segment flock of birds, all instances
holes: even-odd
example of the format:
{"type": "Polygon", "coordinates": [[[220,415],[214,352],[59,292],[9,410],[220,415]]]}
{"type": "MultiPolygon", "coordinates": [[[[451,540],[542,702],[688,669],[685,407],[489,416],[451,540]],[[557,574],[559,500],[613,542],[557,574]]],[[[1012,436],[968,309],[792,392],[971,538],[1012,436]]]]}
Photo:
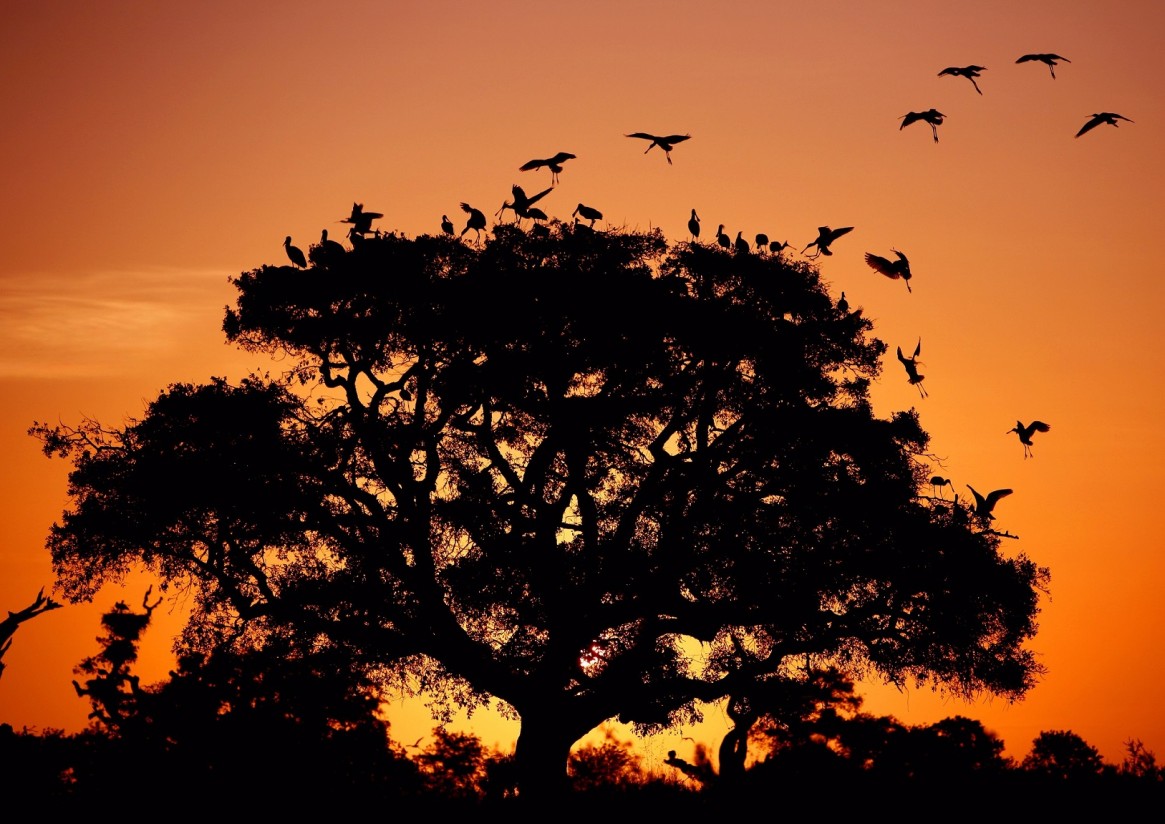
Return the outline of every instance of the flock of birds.
{"type": "MultiPolygon", "coordinates": [[[[925,122],[931,127],[934,143],[939,141],[937,127],[943,123],[946,115],[933,107],[923,111],[911,111],[901,117],[900,131],[907,126],[917,122],[925,122]]],[[[1135,122],[1115,112],[1094,112],[1074,136],[1078,138],[1098,126],[1104,124],[1118,126],[1118,121],[1135,122]]],[[[983,94],[976,80],[987,67],[976,65],[947,67],[938,72],[938,76],[964,77],[969,80],[979,94],[983,94]]],[[[1071,63],[1069,59],[1054,53],[1029,53],[1019,57],[1015,63],[1038,62],[1047,65],[1053,80],[1056,78],[1055,67],[1059,62],[1071,63]]]]}
{"type": "MultiPolygon", "coordinates": [[[[519,227],[524,219],[533,221],[531,234],[549,235],[547,213],[536,204],[555,190],[565,163],[578,157],[573,153],[561,151],[549,157],[532,159],[517,167],[521,172],[549,169],[551,185],[530,196],[516,183],[511,188],[511,198],[504,201],[493,216],[500,222],[508,209],[519,227]]],[[[310,263],[322,266],[347,251],[324,230],[318,243],[311,246],[307,256],[286,237],[283,245],[292,264],[305,269],[310,263]]],[[[912,293],[910,261],[904,252],[891,248],[892,258],[871,252],[864,253],[865,264],[886,278],[903,281],[908,293],[912,293]]],[[[461,238],[473,230],[477,241],[487,229],[486,213],[462,201],[459,206],[468,218],[459,233],[447,214],[442,214],[440,225],[443,235],[461,238]]],[[[350,224],[348,236],[354,247],[373,231],[372,223],[384,214],[365,210],[362,204],[354,202],[349,216],[338,222],[350,224]]],[[[831,245],[854,229],[850,226],[841,227],[819,226],[817,236],[800,251],[810,259],[832,255],[831,245]]],[[[648,141],[644,154],[658,147],[663,153],[668,165],[673,165],[671,154],[675,146],[692,138],[690,134],[657,135],[645,132],[633,132],[623,136],[648,141]]],[[[917,388],[922,398],[929,397],[920,368],[921,337],[909,358],[898,345],[896,354],[905,371],[908,383],[917,388]]],[[[994,519],[993,510],[1000,499],[1014,492],[1010,489],[997,489],[984,496],[968,484],[975,501],[974,513],[984,525],[994,519]]],[[[1015,433],[1023,446],[1025,459],[1032,456],[1033,434],[1050,432],[1050,424],[1035,419],[1026,425],[1020,420],[1007,434],[1015,433]]],[[[931,126],[934,142],[938,142],[937,128],[947,116],[933,108],[903,115],[900,130],[913,123],[924,122],[931,126]]],[[[716,244],[727,251],[748,255],[754,249],[739,230],[732,240],[721,223],[716,230],[716,244]]],[[[576,230],[594,230],[595,223],[604,218],[601,211],[580,201],[571,214],[576,230]]],[[[967,78],[979,94],[983,93],[976,80],[987,67],[973,65],[946,67],[937,75],[967,78]]],[[[756,253],[781,255],[791,245],[786,241],[771,240],[763,231],[754,236],[756,253]]],[[[1134,122],[1115,112],[1094,113],[1076,134],[1077,138],[1101,124],[1117,125],[1119,120],[1134,122]]],[[[1053,53],[1035,53],[1022,55],[1015,63],[1041,62],[1047,65],[1054,80],[1056,63],[1072,61],[1053,53]]],[[[702,221],[694,207],[686,224],[693,243],[699,243],[702,221]]],[[[951,485],[951,480],[935,474],[930,481],[935,491],[951,485]]],[[[849,313],[849,306],[844,290],[837,302],[838,310],[849,313]]]]}

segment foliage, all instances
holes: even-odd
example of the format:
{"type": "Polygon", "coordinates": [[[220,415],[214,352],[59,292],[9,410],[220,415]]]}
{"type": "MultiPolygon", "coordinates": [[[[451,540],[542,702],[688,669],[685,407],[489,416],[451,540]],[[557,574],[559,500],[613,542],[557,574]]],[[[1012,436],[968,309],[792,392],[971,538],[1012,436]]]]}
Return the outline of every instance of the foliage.
{"type": "Polygon", "coordinates": [[[805,664],[940,686],[965,696],[985,691],[1016,699],[1034,684],[1042,669],[1028,649],[1047,572],[1022,555],[1003,556],[998,537],[962,504],[933,505],[924,488],[928,439],[913,410],[877,418],[867,396],[886,349],[860,311],[839,310],[811,263],[666,242],[659,232],[602,232],[558,224],[539,235],[500,225],[480,247],[449,237],[379,235],[304,269],[268,265],[235,278],[239,298],[223,319],[228,339],[248,349],[287,356],[287,375],[171,386],[125,427],[34,425],[47,453],[70,457],[70,507],[48,538],[60,584],[72,599],[84,599],[140,562],[196,599],[186,649],[259,646],[283,638],[296,649],[332,652],[391,687],[417,689],[469,709],[497,697],[522,719],[515,760],[524,788],[565,788],[570,745],[605,719],[620,719],[647,731],[698,717],[702,702],[753,695],[768,679],[791,681],[805,664]]]}
{"type": "Polygon", "coordinates": [[[1099,751],[1074,732],[1064,730],[1042,731],[1034,740],[1030,751],[1021,764],[1024,769],[1047,777],[1064,781],[1078,781],[1097,777],[1103,772],[1105,766],[1099,751]]]}

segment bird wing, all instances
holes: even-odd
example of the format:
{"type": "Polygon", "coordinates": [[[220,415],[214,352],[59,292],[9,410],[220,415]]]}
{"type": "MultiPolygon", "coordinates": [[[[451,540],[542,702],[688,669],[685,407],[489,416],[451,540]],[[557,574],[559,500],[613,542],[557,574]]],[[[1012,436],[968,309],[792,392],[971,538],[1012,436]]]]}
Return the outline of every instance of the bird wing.
{"type": "Polygon", "coordinates": [[[938,73],[938,76],[951,75],[957,75],[961,73],[961,70],[955,67],[947,67],[938,73]]]}
{"type": "Polygon", "coordinates": [[[1044,422],[1036,420],[1030,423],[1028,428],[1031,430],[1041,432],[1046,432],[1050,431],[1050,425],[1044,422]]]}
{"type": "Polygon", "coordinates": [[[870,253],[866,253],[865,260],[870,267],[882,274],[893,279],[899,279],[900,273],[896,271],[891,261],[884,257],[870,253]]]}
{"type": "Polygon", "coordinates": [[[921,349],[921,340],[919,339],[918,343],[912,357],[916,359],[920,355],[921,349]]]}
{"type": "Polygon", "coordinates": [[[524,171],[533,170],[548,165],[549,161],[545,159],[533,159],[520,166],[519,170],[524,171]]]}
{"type": "Polygon", "coordinates": [[[660,140],[655,136],[647,133],[641,132],[634,133],[624,135],[630,137],[650,140],[654,142],[660,140]]]}
{"type": "Polygon", "coordinates": [[[848,233],[853,230],[854,227],[844,227],[830,231],[829,238],[830,242],[837,239],[843,235],[848,233]]]}
{"type": "Polygon", "coordinates": [[[1016,61],[1016,63],[1020,63],[1035,60],[1040,60],[1042,56],[1035,54],[1026,54],[1019,57],[1016,61]]]}
{"type": "Polygon", "coordinates": [[[575,159],[576,155],[566,152],[559,152],[553,157],[549,159],[551,163],[558,164],[570,159],[575,159]]]}
{"type": "Polygon", "coordinates": [[[468,203],[462,202],[460,204],[460,208],[467,213],[471,213],[475,210],[468,203]]]}
{"type": "Polygon", "coordinates": [[[661,138],[662,141],[671,144],[675,144],[690,139],[690,134],[686,134],[682,135],[671,135],[661,138]]]}
{"type": "Polygon", "coordinates": [[[985,501],[988,507],[992,507],[1002,498],[1012,494],[1014,490],[1010,489],[999,489],[991,492],[987,495],[985,501]]]}
{"type": "Polygon", "coordinates": [[[535,195],[530,197],[526,200],[527,205],[531,205],[535,203],[548,194],[552,191],[554,187],[550,187],[535,195]]]}
{"type": "Polygon", "coordinates": [[[901,117],[902,123],[900,126],[900,130],[909,125],[923,118],[922,113],[910,112],[901,117]]]}
{"type": "Polygon", "coordinates": [[[1099,117],[1094,117],[1084,124],[1076,134],[1075,137],[1079,137],[1102,123],[1103,119],[1099,117]]]}
{"type": "Polygon", "coordinates": [[[897,357],[904,365],[909,363],[908,359],[905,358],[903,354],[900,345],[897,348],[897,357]]]}

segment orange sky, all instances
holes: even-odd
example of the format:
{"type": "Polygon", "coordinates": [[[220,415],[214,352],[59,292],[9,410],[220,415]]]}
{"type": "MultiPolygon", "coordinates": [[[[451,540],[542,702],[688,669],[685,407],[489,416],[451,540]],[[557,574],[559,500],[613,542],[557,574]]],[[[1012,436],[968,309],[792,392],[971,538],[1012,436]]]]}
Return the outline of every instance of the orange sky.
{"type": "MultiPolygon", "coordinates": [[[[928,397],[922,400],[892,356],[873,396],[880,415],[915,405],[957,490],[1015,489],[997,508],[998,526],[1020,537],[1012,546],[1053,571],[1035,647],[1050,673],[1021,703],[942,701],[925,692],[870,691],[865,709],[919,725],[957,714],[979,719],[1020,758],[1041,730],[1072,729],[1116,763],[1130,737],[1165,757],[1164,540],[1158,524],[1164,439],[1165,341],[1157,315],[1165,290],[1157,242],[1165,199],[1159,55],[1165,36],[1165,6],[1158,2],[798,3],[594,2],[564,6],[529,2],[225,3],[62,2],[11,6],[0,29],[0,170],[6,243],[0,263],[0,523],[0,609],[20,609],[53,580],[43,538],[66,504],[66,463],[45,459],[26,431],[33,421],[124,423],[170,382],[239,376],[263,364],[226,346],[220,330],[224,307],[235,298],[226,278],[266,263],[282,264],[284,235],[306,249],[325,227],[338,238],[353,200],[386,215],[376,226],[413,236],[438,231],[442,213],[464,227],[463,200],[492,216],[516,182],[532,193],[550,185],[548,171],[518,172],[524,161],[570,150],[559,186],[538,205],[566,220],[580,201],[604,211],[599,227],[660,228],[683,241],[691,208],[703,218],[704,235],[764,232],[801,250],[823,225],[855,227],[820,264],[827,281],[876,322],[875,335],[909,352],[920,337],[928,397]],[[913,293],[867,268],[863,253],[907,252],[914,272],[913,293]],[[674,166],[625,132],[692,133],[673,153],[674,166]],[[1035,417],[1052,423],[1028,460],[1010,427],[1035,417]],[[933,107],[948,115],[935,144],[923,123],[899,129],[902,114],[933,107]],[[1136,121],[1073,136],[1093,112],[1115,111],[1136,121]],[[982,64],[981,95],[963,78],[936,76],[943,67],[982,64]],[[1064,55],[1054,80],[1044,64],[1014,62],[1029,51],[1064,55]]],[[[80,729],[89,708],[70,687],[73,665],[97,651],[98,617],[118,599],[140,604],[144,583],[56,611],[20,627],[0,679],[0,720],[18,727],[80,729]]],[[[147,635],[144,676],[163,677],[174,616],[147,635]]],[[[393,731],[409,742],[433,725],[410,708],[393,710],[393,731]]],[[[484,741],[506,744],[513,726],[475,718],[484,741]]],[[[716,709],[707,726],[714,737],[728,725],[716,709]]]]}

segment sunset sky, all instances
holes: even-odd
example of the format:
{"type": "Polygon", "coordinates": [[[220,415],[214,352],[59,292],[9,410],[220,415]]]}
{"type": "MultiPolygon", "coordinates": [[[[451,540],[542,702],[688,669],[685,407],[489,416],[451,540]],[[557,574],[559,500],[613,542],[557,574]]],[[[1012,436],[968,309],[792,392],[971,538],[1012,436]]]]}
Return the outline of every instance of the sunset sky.
{"type": "MultiPolygon", "coordinates": [[[[0,173],[6,244],[0,262],[0,524],[0,611],[21,609],[54,581],[44,538],[66,505],[67,462],[45,458],[27,430],[34,421],[125,423],[170,383],[241,376],[270,365],[226,345],[220,324],[236,293],[227,278],[265,264],[285,264],[285,235],[306,251],[323,230],[342,240],[353,201],[385,215],[374,227],[411,236],[438,232],[443,214],[464,228],[463,200],[492,216],[517,183],[532,193],[551,185],[548,170],[518,171],[530,159],[571,151],[557,188],[538,205],[564,221],[581,201],[604,212],[596,228],[661,229],[672,241],[687,241],[687,217],[696,208],[709,243],[721,223],[731,238],[764,232],[800,253],[822,225],[855,227],[817,261],[833,292],[862,307],[891,351],[873,395],[878,415],[916,406],[953,491],[1015,489],[996,507],[997,527],[1019,537],[1003,546],[1051,568],[1051,586],[1033,645],[1049,673],[1023,702],[967,702],[867,686],[865,710],[921,725],[957,714],[980,720],[1020,759],[1040,731],[1071,729],[1118,764],[1131,737],[1165,758],[1165,538],[1162,531],[1165,271],[1160,251],[1165,202],[1165,102],[1161,80],[1165,3],[1142,2],[725,2],[602,0],[569,5],[528,2],[128,2],[9,4],[0,33],[0,173]],[[908,254],[914,291],[869,269],[863,255],[908,254]],[[919,342],[928,397],[921,398],[892,354],[919,342]],[[690,133],[671,158],[624,134],[690,133]],[[1028,459],[1011,427],[1034,418],[1051,423],[1028,459]],[[935,143],[925,122],[899,128],[903,114],[931,108],[946,114],[935,143]],[[1133,120],[1073,135],[1096,112],[1115,112],[1133,120]],[[985,65],[977,83],[938,74],[944,67],[985,65]],[[1032,52],[1065,56],[1056,69],[1015,59],[1032,52]]],[[[79,731],[90,708],[70,687],[74,665],[98,651],[99,618],[119,599],[138,607],[148,582],[136,579],[86,605],[67,605],[19,628],[0,677],[0,723],[79,731]]],[[[166,601],[144,643],[143,681],[164,678],[182,605],[166,601]]],[[[433,726],[415,702],[390,708],[393,735],[410,742],[433,726]]],[[[488,744],[511,745],[516,726],[477,716],[471,724],[488,744]]],[[[714,707],[701,734],[714,744],[730,722],[714,707]]],[[[647,748],[658,760],[690,729],[647,748]]]]}

